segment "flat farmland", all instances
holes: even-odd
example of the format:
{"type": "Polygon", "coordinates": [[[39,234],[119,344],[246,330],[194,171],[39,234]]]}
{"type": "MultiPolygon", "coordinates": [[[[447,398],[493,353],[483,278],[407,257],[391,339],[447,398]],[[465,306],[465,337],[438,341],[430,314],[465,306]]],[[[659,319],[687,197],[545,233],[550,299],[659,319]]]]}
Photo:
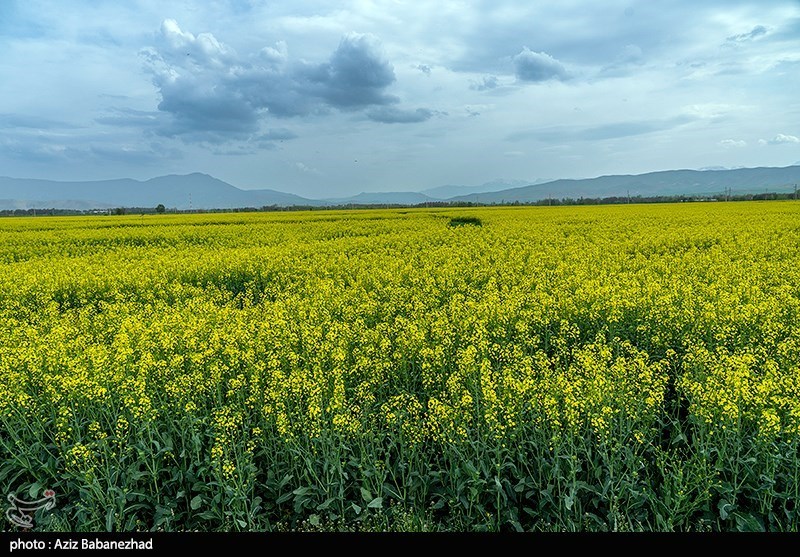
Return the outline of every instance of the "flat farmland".
{"type": "Polygon", "coordinates": [[[206,530],[798,530],[800,517],[800,203],[789,201],[608,206],[471,208],[14,218],[0,219],[0,485],[5,493],[56,493],[57,507],[37,513],[35,530],[206,530]]]}

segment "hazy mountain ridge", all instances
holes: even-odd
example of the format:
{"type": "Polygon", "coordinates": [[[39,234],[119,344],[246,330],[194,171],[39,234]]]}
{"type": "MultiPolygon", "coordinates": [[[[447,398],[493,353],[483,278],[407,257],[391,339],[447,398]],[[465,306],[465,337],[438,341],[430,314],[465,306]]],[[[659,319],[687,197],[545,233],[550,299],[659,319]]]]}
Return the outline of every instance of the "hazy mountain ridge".
{"type": "Polygon", "coordinates": [[[249,207],[257,207],[273,205],[320,205],[324,203],[291,194],[268,189],[252,190],[242,190],[206,174],[195,173],[186,175],[174,175],[162,176],[143,181],[128,179],[84,182],[66,182],[0,177],[0,208],[23,208],[40,207],[65,208],[154,207],[161,203],[170,208],[187,209],[194,208],[199,209],[249,207]],[[68,205],[42,205],[43,202],[55,203],[64,199],[74,200],[68,205]],[[5,204],[5,200],[14,200],[16,204],[26,203],[28,207],[13,207],[5,204]]]}
{"type": "Polygon", "coordinates": [[[323,200],[328,204],[333,205],[346,205],[350,204],[359,205],[381,205],[386,204],[411,205],[440,200],[428,196],[419,192],[362,192],[356,195],[344,198],[336,198],[323,200]]]}
{"type": "Polygon", "coordinates": [[[771,167],[718,170],[678,170],[662,171],[636,175],[612,175],[586,179],[562,179],[540,184],[498,191],[473,194],[451,198],[450,201],[469,201],[479,203],[533,202],[550,198],[558,199],[569,198],[594,198],[636,196],[649,197],[683,195],[707,195],[724,194],[727,187],[734,194],[755,194],[767,191],[776,192],[793,191],[795,184],[800,184],[800,165],[778,168],[771,167]]]}
{"type": "Polygon", "coordinates": [[[475,186],[445,185],[427,189],[419,192],[437,200],[446,200],[458,196],[476,193],[493,192],[520,187],[522,187],[550,181],[541,179],[531,181],[498,179],[475,186]]]}
{"type": "Polygon", "coordinates": [[[662,171],[636,175],[612,175],[586,179],[562,179],[535,184],[514,180],[496,180],[477,186],[442,186],[417,192],[363,192],[351,197],[328,199],[311,199],[271,189],[243,190],[206,174],[168,175],[141,181],[130,179],[78,182],[68,182],[0,177],[0,209],[54,208],[87,210],[120,207],[153,207],[163,203],[167,208],[190,209],[227,209],[240,207],[360,205],[412,205],[439,201],[493,203],[533,202],[549,198],[653,197],[658,196],[724,194],[728,187],[732,194],[750,194],[793,191],[796,184],[800,184],[800,165],[784,167],[662,171]],[[457,196],[439,197],[451,192],[463,192],[457,196]]]}

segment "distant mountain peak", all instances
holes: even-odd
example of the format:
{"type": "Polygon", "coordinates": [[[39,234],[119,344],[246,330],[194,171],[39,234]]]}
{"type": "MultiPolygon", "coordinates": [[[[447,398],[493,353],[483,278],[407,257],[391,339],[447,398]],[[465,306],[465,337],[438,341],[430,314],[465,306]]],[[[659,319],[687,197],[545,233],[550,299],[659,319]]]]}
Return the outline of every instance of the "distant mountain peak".
{"type": "Polygon", "coordinates": [[[659,171],[635,175],[607,175],[594,178],[569,180],[563,179],[536,185],[508,189],[492,192],[476,193],[454,197],[450,200],[491,204],[495,203],[534,202],[550,198],[562,199],[566,198],[651,197],[688,195],[693,196],[706,196],[721,195],[725,192],[736,195],[762,193],[766,190],[777,192],[789,192],[800,179],[800,166],[724,169],[713,171],[691,170],[687,169],[659,171]]]}
{"type": "Polygon", "coordinates": [[[156,177],[143,181],[125,178],[112,180],[63,182],[59,181],[0,177],[0,209],[52,208],[65,209],[87,209],[117,207],[154,207],[163,203],[167,208],[189,209],[228,209],[244,207],[281,206],[380,205],[413,205],[442,201],[492,203],[534,202],[550,198],[652,197],[682,195],[706,195],[763,193],[767,190],[777,192],[791,192],[800,181],[800,160],[795,165],[779,168],[741,168],[707,167],[703,170],[665,170],[636,175],[610,175],[585,179],[537,180],[533,181],[496,179],[478,186],[442,186],[418,192],[362,192],[357,195],[338,199],[310,199],[270,189],[241,189],[205,173],[177,174],[156,177]]]}
{"type": "Polygon", "coordinates": [[[127,179],[75,182],[65,182],[6,178],[0,179],[0,209],[7,208],[13,209],[39,207],[66,209],[84,209],[114,207],[153,207],[162,204],[169,208],[188,209],[224,209],[244,207],[307,205],[324,205],[324,203],[277,191],[264,189],[254,190],[243,190],[207,174],[198,172],[189,174],[174,174],[156,177],[143,181],[127,179]]]}
{"type": "Polygon", "coordinates": [[[503,179],[498,178],[482,184],[475,186],[445,185],[422,190],[420,193],[438,200],[445,200],[453,197],[478,193],[492,192],[507,189],[522,187],[544,182],[549,180],[537,179],[533,180],[503,179]]]}

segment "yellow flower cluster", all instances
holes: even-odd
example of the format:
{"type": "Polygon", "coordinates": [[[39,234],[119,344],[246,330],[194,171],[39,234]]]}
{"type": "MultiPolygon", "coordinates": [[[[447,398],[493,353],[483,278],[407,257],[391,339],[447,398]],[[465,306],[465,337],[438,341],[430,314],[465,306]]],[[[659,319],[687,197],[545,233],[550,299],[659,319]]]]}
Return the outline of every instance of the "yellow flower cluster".
{"type": "Polygon", "coordinates": [[[211,455],[227,478],[236,473],[233,446],[252,453],[265,438],[288,442],[332,435],[353,439],[380,433],[399,436],[414,445],[486,439],[506,443],[538,427],[552,434],[645,440],[658,420],[670,388],[688,400],[691,419],[713,428],[756,427],[762,436],[800,435],[800,242],[800,205],[787,202],[555,208],[491,208],[16,219],[0,220],[0,419],[52,416],[53,438],[69,466],[88,466],[91,444],[118,439],[146,424],[173,424],[184,418],[206,423],[213,437],[211,455]],[[447,226],[456,215],[480,216],[483,226],[447,226]]]}
{"type": "Polygon", "coordinates": [[[702,346],[693,346],[687,353],[683,363],[685,372],[678,381],[690,402],[690,412],[715,429],[738,429],[743,426],[756,427],[763,438],[771,439],[782,431],[796,437],[800,436],[800,366],[796,364],[783,370],[780,361],[780,347],[774,355],[759,347],[752,347],[732,353],[722,346],[713,352],[702,346]]]}

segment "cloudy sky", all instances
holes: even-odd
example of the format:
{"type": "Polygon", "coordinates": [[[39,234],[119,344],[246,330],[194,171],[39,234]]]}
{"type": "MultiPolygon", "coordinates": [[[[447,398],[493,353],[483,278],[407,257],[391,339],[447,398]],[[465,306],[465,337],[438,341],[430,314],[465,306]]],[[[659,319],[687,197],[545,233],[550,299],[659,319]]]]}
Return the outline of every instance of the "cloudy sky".
{"type": "Polygon", "coordinates": [[[446,184],[477,185],[497,178],[529,180],[719,166],[786,166],[800,161],[800,5],[799,1],[673,0],[455,1],[179,0],[0,0],[0,176],[77,180],[128,177],[143,179],[170,173],[205,172],[243,188],[272,188],[312,197],[355,194],[361,191],[417,190],[446,184]]]}

